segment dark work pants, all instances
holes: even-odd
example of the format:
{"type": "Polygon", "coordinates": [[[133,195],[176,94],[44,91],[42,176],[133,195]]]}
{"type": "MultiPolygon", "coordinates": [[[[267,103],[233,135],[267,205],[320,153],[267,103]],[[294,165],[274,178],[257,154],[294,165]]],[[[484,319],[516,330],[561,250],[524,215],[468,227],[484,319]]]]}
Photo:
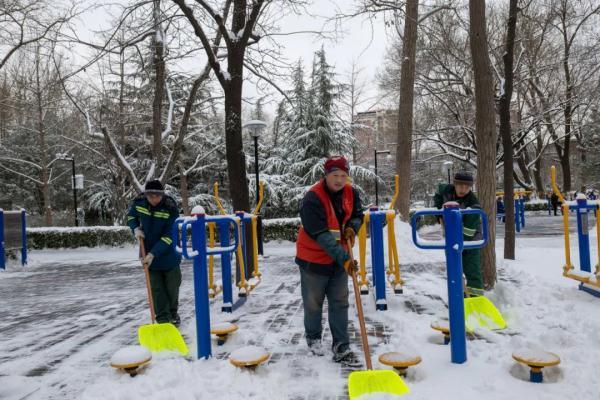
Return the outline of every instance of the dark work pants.
{"type": "Polygon", "coordinates": [[[348,286],[348,274],[343,270],[339,271],[333,276],[325,276],[300,268],[301,280],[301,291],[303,300],[305,333],[307,339],[321,339],[322,335],[322,310],[325,297],[327,297],[328,305],[328,316],[329,324],[333,339],[333,346],[339,345],[339,350],[349,347],[348,322],[348,310],[349,306],[348,297],[349,293],[348,286]]]}
{"type": "Polygon", "coordinates": [[[152,291],[156,321],[160,323],[170,322],[177,313],[178,308],[179,290],[182,277],[180,268],[178,267],[168,270],[150,270],[150,282],[152,291]]]}
{"type": "Polygon", "coordinates": [[[483,279],[480,264],[481,264],[480,249],[472,249],[470,250],[464,250],[462,254],[463,272],[467,281],[467,289],[471,295],[479,295],[483,294],[483,279]],[[476,290],[469,290],[474,289],[476,290]]]}

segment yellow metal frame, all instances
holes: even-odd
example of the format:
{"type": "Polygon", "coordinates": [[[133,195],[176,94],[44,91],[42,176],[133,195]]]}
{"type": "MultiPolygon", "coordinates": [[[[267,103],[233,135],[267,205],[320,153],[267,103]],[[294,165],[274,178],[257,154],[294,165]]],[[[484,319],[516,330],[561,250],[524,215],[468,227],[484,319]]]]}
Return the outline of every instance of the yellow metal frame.
{"type": "Polygon", "coordinates": [[[359,241],[359,279],[359,284],[362,290],[363,287],[369,287],[369,282],[366,277],[366,239],[367,235],[366,233],[368,224],[370,220],[370,216],[369,212],[364,212],[364,218],[363,223],[360,228],[358,233],[359,241]]]}
{"type": "Polygon", "coordinates": [[[252,214],[257,215],[261,212],[260,211],[263,201],[264,191],[264,182],[260,180],[259,185],[258,202],[255,208],[252,213],[252,214]]]}
{"type": "MultiPolygon", "coordinates": [[[[558,187],[556,180],[556,166],[551,166],[551,182],[554,193],[558,196],[562,203],[563,219],[563,223],[565,254],[565,264],[563,267],[563,276],[600,288],[600,259],[598,261],[595,267],[596,282],[591,282],[589,278],[582,277],[577,275],[571,274],[570,271],[575,269],[571,261],[570,248],[569,217],[569,206],[566,202],[564,197],[558,187]]],[[[597,208],[595,213],[596,219],[598,256],[600,257],[600,210],[597,208]]]]}
{"type": "Polygon", "coordinates": [[[219,210],[222,215],[227,215],[227,214],[221,203],[219,195],[219,191],[218,184],[216,181],[213,186],[213,191],[215,199],[215,201],[219,210]]]}
{"type": "MultiPolygon", "coordinates": [[[[217,295],[222,291],[222,285],[214,285],[214,256],[210,254],[209,259],[209,269],[208,273],[209,287],[209,298],[213,298],[217,295]]],[[[214,249],[215,245],[215,229],[216,225],[213,221],[208,223],[209,233],[209,247],[214,249]]]]}
{"type": "Polygon", "coordinates": [[[399,176],[397,175],[394,176],[395,182],[395,189],[393,197],[389,208],[390,210],[394,209],[395,204],[399,193],[399,176]]]}
{"type": "MultiPolygon", "coordinates": [[[[261,274],[259,271],[258,254],[257,216],[262,206],[264,195],[264,181],[259,182],[259,200],[252,214],[252,235],[253,257],[255,268],[253,274],[254,282],[250,285],[245,278],[245,265],[242,252],[241,221],[238,221],[239,239],[238,247],[236,250],[237,259],[240,267],[241,280],[236,284],[241,291],[243,287],[248,295],[260,282],[261,274]]],[[[222,215],[228,215],[220,201],[218,184],[216,181],[213,186],[213,190],[215,201],[219,210],[222,215]]],[[[209,293],[211,288],[214,287],[213,280],[213,267],[214,265],[213,256],[209,257],[209,293]]],[[[214,235],[211,239],[211,246],[214,246],[214,235]]],[[[209,223],[209,233],[210,231],[210,224],[213,224],[213,231],[215,223],[209,223]]],[[[215,295],[219,292],[215,289],[215,295]]]]}
{"type": "MultiPolygon", "coordinates": [[[[395,174],[395,189],[393,198],[390,204],[389,210],[386,210],[386,215],[388,239],[388,262],[387,277],[394,290],[400,289],[404,282],[400,276],[400,267],[395,236],[395,228],[394,224],[396,213],[393,207],[399,193],[399,177],[395,174]],[[400,288],[396,287],[400,284],[400,288]]],[[[359,253],[359,284],[361,288],[369,287],[371,283],[367,280],[366,263],[366,249],[367,227],[370,221],[370,211],[364,212],[364,221],[358,233],[359,253]]]]}

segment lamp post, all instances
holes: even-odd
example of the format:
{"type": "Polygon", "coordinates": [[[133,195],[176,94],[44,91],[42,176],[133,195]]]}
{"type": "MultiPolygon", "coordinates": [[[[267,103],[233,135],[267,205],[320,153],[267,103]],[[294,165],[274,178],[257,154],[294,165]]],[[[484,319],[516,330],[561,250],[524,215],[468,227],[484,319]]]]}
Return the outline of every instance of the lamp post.
{"type": "Polygon", "coordinates": [[[375,195],[376,199],[375,204],[378,208],[378,168],[377,155],[380,154],[387,154],[391,157],[390,151],[388,150],[383,150],[379,151],[375,149],[374,150],[374,171],[376,176],[375,183],[375,195]]]}
{"type": "Polygon", "coordinates": [[[56,156],[57,160],[70,161],[72,168],[72,184],[73,192],[74,214],[74,220],[75,226],[79,226],[77,211],[78,211],[77,194],[77,189],[78,185],[77,185],[75,165],[74,156],[69,157],[65,154],[57,154],[56,156]]]}
{"type": "MultiPolygon", "coordinates": [[[[249,130],[254,142],[255,162],[256,193],[256,205],[259,201],[259,189],[260,185],[259,176],[258,145],[258,139],[267,125],[264,121],[260,120],[252,120],[245,123],[243,127],[249,130]]],[[[263,256],[263,250],[262,219],[259,214],[257,217],[258,249],[259,254],[263,256]]]]}
{"type": "Polygon", "coordinates": [[[449,185],[451,182],[451,171],[453,164],[451,161],[445,161],[443,164],[443,171],[444,169],[447,173],[447,179],[449,185]]]}

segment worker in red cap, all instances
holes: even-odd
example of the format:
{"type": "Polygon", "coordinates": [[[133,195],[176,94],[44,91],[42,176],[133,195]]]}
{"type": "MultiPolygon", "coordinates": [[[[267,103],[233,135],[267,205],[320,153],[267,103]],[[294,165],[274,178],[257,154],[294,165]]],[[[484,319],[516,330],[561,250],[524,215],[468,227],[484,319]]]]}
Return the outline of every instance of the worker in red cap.
{"type": "Polygon", "coordinates": [[[363,221],[363,214],[359,195],[349,182],[349,162],[344,156],[335,156],[327,159],[324,165],[324,178],[311,187],[301,202],[300,209],[301,224],[296,245],[296,262],[300,268],[305,330],[308,347],[313,354],[321,356],[325,354],[322,342],[322,310],[325,296],[328,302],[328,317],[332,338],[333,360],[348,366],[357,367],[362,363],[350,348],[348,330],[348,315],[349,301],[348,278],[351,268],[356,268],[356,264],[349,259],[348,245],[352,246],[356,235],[363,221]]]}

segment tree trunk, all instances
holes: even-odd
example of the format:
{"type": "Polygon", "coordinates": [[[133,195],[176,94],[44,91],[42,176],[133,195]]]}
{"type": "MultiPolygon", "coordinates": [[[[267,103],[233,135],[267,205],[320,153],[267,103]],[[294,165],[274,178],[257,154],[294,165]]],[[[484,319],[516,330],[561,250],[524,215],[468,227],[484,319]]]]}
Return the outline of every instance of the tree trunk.
{"type": "Polygon", "coordinates": [[[495,175],[496,141],[494,95],[491,69],[489,60],[486,27],[485,0],[469,0],[470,28],[469,36],[475,83],[477,160],[478,172],[478,193],[482,207],[488,218],[490,240],[487,246],[482,249],[481,260],[485,288],[490,289],[494,287],[496,279],[495,244],[495,190],[496,182],[495,175]]]}
{"type": "MultiPolygon", "coordinates": [[[[250,207],[248,183],[246,172],[246,157],[243,149],[242,132],[242,123],[241,119],[242,111],[243,62],[244,50],[235,48],[228,57],[228,71],[230,75],[230,79],[225,91],[225,119],[226,153],[229,183],[229,191],[232,201],[234,212],[241,211],[250,212],[250,207]]],[[[253,271],[254,267],[252,245],[247,245],[246,250],[246,271],[253,271]]],[[[245,237],[248,244],[252,243],[252,230],[247,228],[245,237]]]]}
{"type": "MultiPolygon", "coordinates": [[[[162,168],[162,142],[161,138],[162,132],[162,105],[164,94],[166,76],[164,54],[164,42],[163,33],[160,21],[160,0],[154,0],[154,12],[155,34],[153,39],[154,51],[155,85],[155,90],[153,104],[153,121],[152,125],[153,145],[153,154],[157,169],[162,168]]],[[[148,177],[151,179],[154,177],[148,177]]]]}
{"type": "Polygon", "coordinates": [[[504,83],[503,94],[500,99],[499,109],[500,121],[500,128],[499,128],[503,146],[504,174],[504,194],[505,216],[505,225],[504,258],[515,260],[515,219],[513,169],[514,151],[511,130],[511,114],[510,110],[513,88],[513,78],[514,46],[516,31],[517,9],[517,4],[518,0],[510,0],[506,39],[506,50],[503,56],[504,70],[504,83]]]}
{"type": "Polygon", "coordinates": [[[417,37],[418,13],[418,0],[407,0],[405,16],[400,87],[399,112],[396,155],[396,173],[399,177],[399,187],[406,189],[401,190],[394,206],[403,221],[409,221],[411,185],[412,139],[415,69],[415,57],[417,37]]]}
{"type": "Polygon", "coordinates": [[[180,191],[182,202],[182,206],[184,215],[189,216],[190,214],[189,200],[188,179],[187,175],[185,173],[184,169],[180,164],[180,191]]]}
{"type": "Polygon", "coordinates": [[[41,169],[40,172],[41,189],[43,198],[44,216],[44,220],[45,226],[52,226],[52,216],[49,181],[49,169],[48,164],[46,136],[44,120],[43,95],[43,90],[41,85],[40,68],[40,58],[39,47],[38,47],[35,61],[36,65],[36,84],[35,91],[37,111],[37,120],[39,140],[39,156],[41,169]]]}

